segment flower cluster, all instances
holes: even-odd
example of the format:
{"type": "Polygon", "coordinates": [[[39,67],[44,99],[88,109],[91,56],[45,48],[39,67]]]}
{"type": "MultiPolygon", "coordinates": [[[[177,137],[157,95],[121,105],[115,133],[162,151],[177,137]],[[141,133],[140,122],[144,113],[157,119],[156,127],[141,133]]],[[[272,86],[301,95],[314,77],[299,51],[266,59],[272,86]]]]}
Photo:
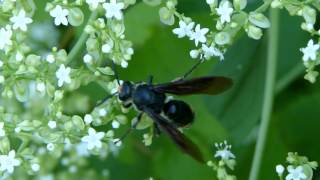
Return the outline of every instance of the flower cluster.
{"type": "Polygon", "coordinates": [[[235,165],[236,163],[235,159],[235,155],[231,152],[231,145],[228,145],[227,141],[222,142],[224,143],[216,143],[215,146],[217,150],[216,151],[214,156],[218,161],[219,162],[209,161],[208,160],[207,165],[217,172],[217,179],[222,180],[235,180],[236,178],[235,176],[228,173],[228,169],[233,170],[234,170],[235,165]]]}
{"type": "MultiPolygon", "coordinates": [[[[34,21],[34,15],[39,10],[32,0],[24,2],[7,0],[1,2],[0,12],[5,18],[1,19],[0,36],[0,79],[1,89],[0,122],[0,176],[4,178],[17,174],[16,178],[29,175],[41,178],[54,178],[51,173],[57,164],[61,164],[68,173],[73,174],[80,168],[91,168],[85,160],[90,155],[96,155],[102,159],[106,158],[110,154],[117,155],[121,144],[118,140],[115,130],[127,122],[127,110],[123,109],[116,98],[112,98],[107,102],[91,110],[89,96],[79,93],[79,89],[93,82],[99,84],[107,93],[114,93],[118,88],[118,84],[113,79],[114,72],[108,64],[112,61],[126,68],[133,53],[132,43],[125,39],[124,30],[123,10],[131,3],[113,0],[109,1],[103,0],[83,0],[71,2],[60,0],[55,0],[47,3],[45,9],[51,19],[52,26],[34,21]],[[77,43],[86,45],[87,52],[82,54],[80,49],[76,44],[68,53],[64,46],[44,41],[58,34],[57,26],[78,26],[83,25],[85,16],[82,10],[84,6],[88,6],[92,13],[86,24],[85,29],[77,43]],[[102,131],[96,130],[98,126],[107,126],[111,124],[110,130],[102,131]],[[83,57],[83,63],[75,61],[78,54],[83,57]],[[52,159],[51,165],[46,165],[47,159],[52,159]],[[22,173],[15,173],[17,168],[23,169],[22,173]],[[44,46],[35,45],[40,41],[44,46]],[[52,36],[47,36],[48,32],[52,32],[52,36]]],[[[97,175],[108,176],[108,172],[104,169],[103,173],[97,171],[97,175]]]]}
{"type": "Polygon", "coordinates": [[[288,165],[286,169],[287,169],[287,173],[285,172],[285,168],[284,166],[280,164],[276,166],[276,172],[281,180],[282,179],[285,177],[286,180],[301,180],[312,179],[313,175],[313,170],[315,170],[316,169],[318,165],[317,162],[313,161],[310,162],[307,157],[297,155],[299,154],[297,153],[288,153],[287,160],[288,165]]]}
{"type": "Polygon", "coordinates": [[[165,7],[160,8],[159,12],[161,21],[165,24],[169,25],[173,25],[175,21],[175,17],[179,19],[179,27],[173,29],[173,33],[177,35],[180,38],[186,37],[193,41],[194,41],[196,48],[200,43],[202,47],[190,50],[190,55],[192,59],[208,60],[213,57],[216,57],[223,61],[227,47],[231,45],[234,38],[243,28],[249,37],[257,40],[261,38],[263,34],[262,29],[270,27],[270,23],[267,17],[263,15],[262,11],[257,10],[249,13],[243,11],[247,4],[246,0],[241,0],[233,1],[233,5],[229,0],[223,0],[218,5],[218,1],[210,0],[206,1],[210,8],[215,24],[213,24],[214,28],[211,29],[207,28],[201,28],[201,25],[193,22],[191,18],[185,16],[176,11],[175,7],[178,3],[174,0],[168,0],[165,7]]]}
{"type": "MultiPolygon", "coordinates": [[[[319,8],[319,3],[315,1],[301,2],[294,2],[277,0],[273,0],[271,4],[272,8],[286,9],[291,16],[300,16],[305,20],[301,24],[301,28],[312,36],[319,37],[320,33],[320,29],[316,29],[317,13],[320,9],[319,8]]],[[[306,75],[303,77],[307,80],[312,83],[314,83],[319,73],[314,69],[320,62],[318,55],[318,51],[319,47],[318,42],[311,39],[307,42],[307,47],[299,49],[303,54],[303,58],[302,58],[304,65],[306,68],[306,75]]]]}

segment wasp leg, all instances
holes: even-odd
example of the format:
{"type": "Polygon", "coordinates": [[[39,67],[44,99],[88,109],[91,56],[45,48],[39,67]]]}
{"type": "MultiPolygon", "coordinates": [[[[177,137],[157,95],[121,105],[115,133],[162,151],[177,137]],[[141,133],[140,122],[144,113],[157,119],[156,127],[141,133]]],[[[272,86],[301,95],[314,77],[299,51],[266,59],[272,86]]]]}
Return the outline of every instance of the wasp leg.
{"type": "Polygon", "coordinates": [[[118,140],[113,143],[116,144],[121,141],[122,141],[129,135],[131,131],[135,129],[141,120],[143,113],[144,112],[140,112],[137,117],[137,121],[132,124],[132,126],[128,129],[126,131],[118,140]]]}
{"type": "Polygon", "coordinates": [[[160,137],[161,131],[159,127],[158,124],[154,123],[154,129],[153,133],[154,131],[154,136],[158,137],[159,135],[160,137]]]}
{"type": "Polygon", "coordinates": [[[152,85],[153,80],[153,76],[151,74],[148,78],[148,82],[147,80],[148,85],[152,85]]]}
{"type": "Polygon", "coordinates": [[[200,59],[202,60],[200,60],[191,67],[183,76],[178,78],[172,81],[178,81],[183,80],[193,72],[204,60],[200,59]]]}

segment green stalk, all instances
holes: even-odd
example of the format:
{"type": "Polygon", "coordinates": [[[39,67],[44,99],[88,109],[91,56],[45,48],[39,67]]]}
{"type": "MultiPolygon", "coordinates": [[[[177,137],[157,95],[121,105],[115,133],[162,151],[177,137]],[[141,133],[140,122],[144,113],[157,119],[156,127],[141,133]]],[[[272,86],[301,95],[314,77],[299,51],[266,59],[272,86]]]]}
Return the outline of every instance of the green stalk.
{"type": "Polygon", "coordinates": [[[249,180],[257,180],[259,176],[260,168],[266,142],[269,124],[272,110],[274,93],[275,89],[275,82],[277,58],[278,42],[278,37],[279,15],[278,10],[274,9],[270,9],[270,20],[272,25],[268,33],[268,45],[266,73],[266,78],[264,92],[264,97],[261,123],[260,127],[257,141],[253,161],[250,173],[249,180]]]}
{"type": "MultiPolygon", "coordinates": [[[[69,64],[78,54],[81,50],[85,44],[86,39],[87,41],[88,35],[83,29],[83,31],[78,40],[71,50],[68,55],[66,64],[69,64]]],[[[84,27],[84,28],[92,21],[97,18],[98,14],[97,10],[96,12],[95,10],[90,16],[85,26],[84,27]]]]}

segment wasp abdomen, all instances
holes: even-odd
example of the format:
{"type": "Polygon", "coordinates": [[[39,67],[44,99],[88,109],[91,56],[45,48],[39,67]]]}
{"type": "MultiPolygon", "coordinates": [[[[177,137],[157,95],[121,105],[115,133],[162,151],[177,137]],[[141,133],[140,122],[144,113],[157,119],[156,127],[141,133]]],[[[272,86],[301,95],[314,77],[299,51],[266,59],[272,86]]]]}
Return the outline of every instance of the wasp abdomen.
{"type": "Polygon", "coordinates": [[[194,114],[189,105],[183,101],[175,100],[170,100],[169,102],[164,105],[163,111],[166,116],[174,122],[177,126],[181,127],[185,127],[189,125],[193,122],[194,118],[194,114]]]}

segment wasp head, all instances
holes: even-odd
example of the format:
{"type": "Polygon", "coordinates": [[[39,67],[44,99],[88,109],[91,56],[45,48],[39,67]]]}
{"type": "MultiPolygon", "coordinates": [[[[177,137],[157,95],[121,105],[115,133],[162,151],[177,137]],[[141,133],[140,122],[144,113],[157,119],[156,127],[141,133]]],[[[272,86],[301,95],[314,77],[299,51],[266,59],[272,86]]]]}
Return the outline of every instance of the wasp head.
{"type": "Polygon", "coordinates": [[[119,86],[119,91],[118,89],[119,94],[119,98],[121,101],[125,101],[131,98],[133,88],[133,84],[131,82],[127,81],[126,81],[124,82],[123,83],[123,84],[119,86]]]}

